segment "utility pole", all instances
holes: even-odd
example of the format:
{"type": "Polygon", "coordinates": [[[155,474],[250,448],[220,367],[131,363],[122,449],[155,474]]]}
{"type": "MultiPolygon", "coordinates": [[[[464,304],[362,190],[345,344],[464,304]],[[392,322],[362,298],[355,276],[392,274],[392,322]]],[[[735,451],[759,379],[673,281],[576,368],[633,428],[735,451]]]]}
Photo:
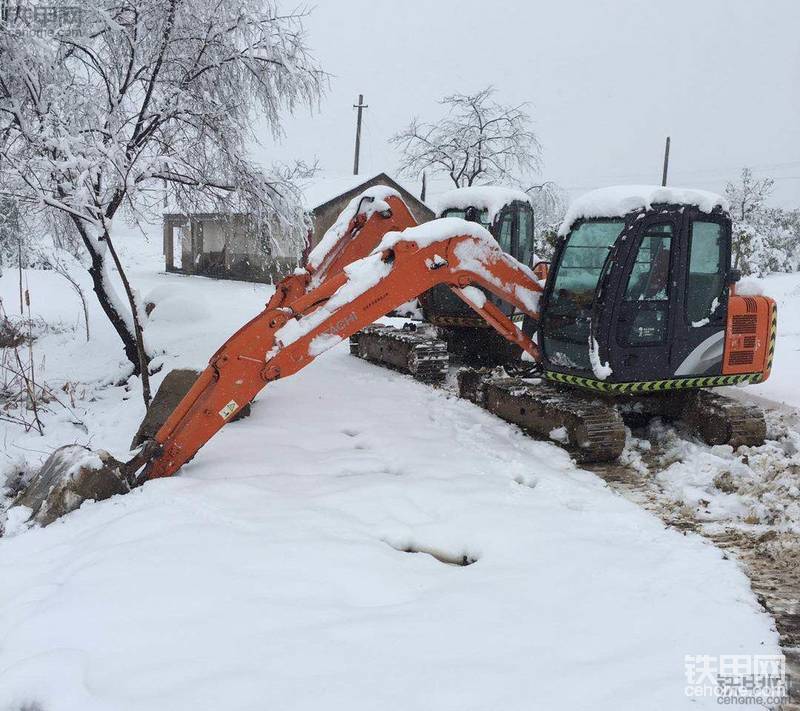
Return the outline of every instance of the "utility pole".
{"type": "Polygon", "coordinates": [[[358,104],[352,107],[357,109],[357,121],[355,143],[355,149],[353,175],[358,175],[359,169],[360,144],[361,138],[362,114],[363,109],[369,106],[363,103],[363,95],[359,93],[358,100],[358,104]]]}
{"type": "Polygon", "coordinates": [[[426,199],[427,188],[426,179],[426,172],[427,171],[423,170],[422,177],[422,184],[421,189],[420,200],[424,203],[426,199]]]}
{"type": "Polygon", "coordinates": [[[669,162],[670,144],[671,140],[669,136],[666,137],[664,156],[663,168],[662,179],[662,186],[666,186],[667,184],[668,168],[669,162]]]}

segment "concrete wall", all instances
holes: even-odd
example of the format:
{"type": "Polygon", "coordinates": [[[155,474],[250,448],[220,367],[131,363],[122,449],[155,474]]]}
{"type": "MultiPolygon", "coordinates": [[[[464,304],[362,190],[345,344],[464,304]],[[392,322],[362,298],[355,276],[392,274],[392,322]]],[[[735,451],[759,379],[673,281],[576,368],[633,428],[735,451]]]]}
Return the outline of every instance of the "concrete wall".
{"type": "Polygon", "coordinates": [[[208,214],[188,217],[177,215],[165,215],[163,236],[166,271],[209,276],[219,278],[230,278],[268,283],[277,281],[297,267],[299,258],[291,254],[289,247],[270,242],[266,252],[261,240],[261,235],[252,230],[245,216],[240,216],[227,220],[218,215],[208,214]]]}

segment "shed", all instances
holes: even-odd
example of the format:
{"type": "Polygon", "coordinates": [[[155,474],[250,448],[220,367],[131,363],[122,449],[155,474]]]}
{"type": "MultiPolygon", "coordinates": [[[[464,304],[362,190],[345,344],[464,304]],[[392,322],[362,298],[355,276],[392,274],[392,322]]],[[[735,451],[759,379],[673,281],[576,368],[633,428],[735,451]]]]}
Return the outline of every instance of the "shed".
{"type": "Polygon", "coordinates": [[[245,214],[227,215],[216,212],[185,214],[167,211],[163,216],[163,234],[166,271],[171,272],[271,283],[279,280],[298,266],[300,256],[287,241],[284,246],[279,237],[270,239],[255,229],[249,216],[245,214]]]}

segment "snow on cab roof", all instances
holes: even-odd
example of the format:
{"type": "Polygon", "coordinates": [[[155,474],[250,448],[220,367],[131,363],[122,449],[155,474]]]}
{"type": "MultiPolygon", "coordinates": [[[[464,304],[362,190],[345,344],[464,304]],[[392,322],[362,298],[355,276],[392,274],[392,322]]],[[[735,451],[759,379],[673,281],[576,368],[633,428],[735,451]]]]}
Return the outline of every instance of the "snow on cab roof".
{"type": "Polygon", "coordinates": [[[575,221],[584,218],[594,218],[622,216],[641,208],[649,209],[653,204],[683,204],[694,205],[704,212],[710,212],[717,206],[727,211],[729,207],[727,200],[718,194],[701,190],[642,185],[626,185],[598,189],[585,194],[571,204],[559,230],[559,235],[566,235],[575,221]]]}
{"type": "Polygon", "coordinates": [[[507,204],[516,200],[530,203],[530,198],[525,192],[513,188],[498,186],[472,186],[454,189],[437,196],[432,202],[437,215],[441,215],[442,211],[449,208],[464,209],[471,206],[481,210],[487,210],[489,214],[489,222],[493,221],[497,213],[507,204]]]}

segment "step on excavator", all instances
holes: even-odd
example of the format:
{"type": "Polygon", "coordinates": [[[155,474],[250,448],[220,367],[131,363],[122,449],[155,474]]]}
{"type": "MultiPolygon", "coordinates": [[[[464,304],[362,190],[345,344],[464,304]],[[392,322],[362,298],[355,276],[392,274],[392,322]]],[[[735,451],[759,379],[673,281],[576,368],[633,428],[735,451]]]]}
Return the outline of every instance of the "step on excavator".
{"type": "Polygon", "coordinates": [[[232,335],[211,358],[204,372],[175,371],[166,376],[134,442],[139,448],[130,462],[118,462],[104,452],[85,478],[90,488],[105,477],[102,494],[84,488],[71,457],[58,449],[16,501],[31,508],[31,519],[44,524],[77,507],[81,500],[120,493],[153,478],[174,475],[222,427],[243,414],[257,394],[271,382],[295,374],[322,353],[349,338],[354,354],[435,382],[449,366],[451,356],[491,347],[488,340],[443,333],[437,329],[481,329],[477,318],[515,348],[503,351],[503,363],[463,368],[457,375],[460,394],[531,434],[555,440],[582,461],[612,460],[623,450],[625,434],[623,416],[668,416],[689,421],[708,442],[756,445],[765,439],[764,419],[760,410],[708,391],[715,386],[761,382],[770,375],[777,315],[772,298],[735,294],[736,273],[730,269],[731,224],[721,199],[709,193],[645,187],[598,190],[574,204],[564,223],[551,267],[533,264],[531,207],[523,193],[501,199],[500,191],[453,192],[439,218],[419,226],[397,192],[378,185],[354,198],[310,254],[306,266],[281,281],[263,311],[232,335]],[[431,324],[416,330],[369,325],[418,296],[431,324]]]}

